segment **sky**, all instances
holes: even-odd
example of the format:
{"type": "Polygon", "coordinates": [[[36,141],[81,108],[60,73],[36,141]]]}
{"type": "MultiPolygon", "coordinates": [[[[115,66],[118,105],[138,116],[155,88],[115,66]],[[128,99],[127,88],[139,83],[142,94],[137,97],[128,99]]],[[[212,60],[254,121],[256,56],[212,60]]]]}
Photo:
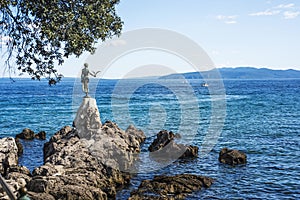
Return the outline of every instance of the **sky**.
{"type": "Polygon", "coordinates": [[[185,35],[199,44],[209,55],[218,67],[250,66],[267,67],[277,69],[296,68],[300,68],[299,56],[300,48],[300,1],[264,0],[187,0],[123,0],[118,7],[118,13],[124,21],[124,31],[146,27],[153,27],[169,29],[185,35]]]}
{"type": "MultiPolygon", "coordinates": [[[[239,67],[248,66],[260,68],[264,67],[274,69],[293,69],[300,70],[300,5],[300,1],[294,0],[183,0],[121,0],[120,4],[116,5],[117,13],[124,22],[123,33],[130,31],[148,28],[156,28],[169,30],[185,36],[196,43],[204,50],[214,63],[216,67],[239,67]]],[[[72,58],[66,61],[64,65],[60,68],[60,72],[67,76],[77,76],[84,63],[88,61],[89,55],[87,53],[78,58],[72,58]]],[[[115,68],[111,64],[109,74],[123,74],[122,70],[134,60],[137,59],[134,55],[130,55],[122,60],[117,60],[115,68]]],[[[151,65],[150,61],[145,61],[139,65],[151,65]]],[[[177,69],[181,72],[190,71],[184,66],[185,70],[177,69]]],[[[161,60],[153,63],[159,65],[161,60]]],[[[137,53],[138,58],[142,57],[137,53]]]]}

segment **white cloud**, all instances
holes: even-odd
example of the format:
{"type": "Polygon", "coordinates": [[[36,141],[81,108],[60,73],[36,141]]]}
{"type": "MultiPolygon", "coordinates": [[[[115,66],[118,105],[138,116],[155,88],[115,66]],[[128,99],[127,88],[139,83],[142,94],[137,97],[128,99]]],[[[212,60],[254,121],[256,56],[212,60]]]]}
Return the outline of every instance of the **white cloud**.
{"type": "Polygon", "coordinates": [[[300,14],[300,12],[299,11],[295,12],[289,11],[285,11],[283,14],[285,19],[293,19],[299,16],[300,14]]]}
{"type": "Polygon", "coordinates": [[[289,4],[281,4],[275,7],[276,8],[282,8],[286,9],[287,8],[291,8],[295,6],[295,4],[291,3],[289,4]]]}
{"type": "Polygon", "coordinates": [[[294,3],[290,3],[286,4],[281,4],[274,7],[266,10],[264,11],[248,14],[251,16],[272,16],[281,14],[280,15],[285,19],[293,19],[299,16],[300,15],[300,11],[296,8],[294,3]],[[294,11],[291,11],[292,10],[294,11]]]}
{"type": "Polygon", "coordinates": [[[226,15],[220,15],[216,16],[216,18],[217,19],[224,22],[224,23],[229,24],[236,24],[237,22],[236,20],[238,16],[236,15],[224,16],[226,15]]]}
{"type": "Polygon", "coordinates": [[[271,10],[270,9],[260,12],[252,13],[248,15],[252,16],[271,16],[279,14],[281,11],[277,10],[271,10]]]}

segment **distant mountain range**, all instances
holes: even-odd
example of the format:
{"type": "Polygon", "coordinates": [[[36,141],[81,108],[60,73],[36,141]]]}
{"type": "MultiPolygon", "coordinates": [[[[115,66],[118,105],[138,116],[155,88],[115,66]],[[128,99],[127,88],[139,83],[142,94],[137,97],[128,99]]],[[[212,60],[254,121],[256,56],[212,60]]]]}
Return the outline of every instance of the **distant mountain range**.
{"type": "MultiPolygon", "coordinates": [[[[287,70],[274,70],[265,68],[243,67],[239,67],[237,68],[221,68],[217,69],[223,79],[300,79],[300,71],[291,69],[287,70]]],[[[211,79],[218,78],[217,76],[216,78],[215,70],[210,70],[212,71],[205,71],[200,73],[198,72],[193,72],[178,74],[173,74],[160,77],[162,79],[178,79],[182,78],[189,79],[201,79],[206,78],[211,79]]]]}

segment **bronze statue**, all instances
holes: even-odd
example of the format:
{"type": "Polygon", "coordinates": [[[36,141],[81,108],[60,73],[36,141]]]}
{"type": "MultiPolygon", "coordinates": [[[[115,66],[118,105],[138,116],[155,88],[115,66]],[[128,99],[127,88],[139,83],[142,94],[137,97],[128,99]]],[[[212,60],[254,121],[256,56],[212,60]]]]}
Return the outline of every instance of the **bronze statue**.
{"type": "Polygon", "coordinates": [[[88,94],[89,90],[88,85],[89,81],[89,77],[88,76],[90,75],[94,77],[98,76],[96,75],[101,71],[94,72],[90,73],[92,72],[89,72],[88,65],[86,62],[84,65],[84,69],[83,67],[81,75],[82,88],[83,92],[87,95],[84,97],[89,97],[88,94]]]}

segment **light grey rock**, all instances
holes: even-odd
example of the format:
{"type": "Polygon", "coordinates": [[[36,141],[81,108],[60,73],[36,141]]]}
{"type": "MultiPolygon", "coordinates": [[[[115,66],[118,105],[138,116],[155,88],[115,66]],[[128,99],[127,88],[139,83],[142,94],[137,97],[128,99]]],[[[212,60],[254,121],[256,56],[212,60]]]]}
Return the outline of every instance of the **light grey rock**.
{"type": "Polygon", "coordinates": [[[10,137],[6,138],[0,139],[0,172],[3,176],[4,175],[8,172],[10,168],[15,167],[18,165],[18,149],[14,138],[10,137]]]}
{"type": "MultiPolygon", "coordinates": [[[[31,180],[31,176],[30,172],[26,167],[22,166],[18,166],[18,148],[16,144],[15,139],[11,137],[6,138],[0,139],[0,173],[4,176],[5,180],[5,181],[10,189],[14,194],[17,198],[19,194],[18,191],[21,187],[25,187],[27,182],[31,180]]],[[[9,199],[9,198],[6,193],[0,185],[0,198],[1,200],[5,199],[9,199]]]]}
{"type": "Polygon", "coordinates": [[[144,142],[146,140],[146,136],[145,136],[144,132],[138,129],[132,125],[129,125],[125,132],[129,135],[133,136],[136,141],[137,139],[140,144],[144,142]]]}
{"type": "Polygon", "coordinates": [[[119,128],[116,123],[110,121],[106,121],[100,129],[99,133],[94,136],[92,141],[85,141],[88,146],[89,151],[91,152],[93,156],[97,157],[99,161],[105,165],[115,169],[120,170],[124,172],[135,172],[136,170],[134,166],[136,160],[138,160],[138,156],[141,150],[141,143],[145,140],[145,136],[143,132],[130,125],[126,131],[119,128]]]}

